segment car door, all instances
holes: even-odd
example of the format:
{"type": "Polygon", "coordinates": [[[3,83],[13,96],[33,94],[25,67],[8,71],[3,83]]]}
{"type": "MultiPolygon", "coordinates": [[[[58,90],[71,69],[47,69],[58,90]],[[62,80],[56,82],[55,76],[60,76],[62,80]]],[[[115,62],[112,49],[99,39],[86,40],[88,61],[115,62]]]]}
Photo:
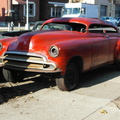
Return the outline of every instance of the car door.
{"type": "Polygon", "coordinates": [[[90,25],[89,32],[89,33],[92,39],[91,38],[92,44],[92,59],[91,65],[92,69],[94,67],[96,67],[100,65],[104,64],[108,62],[109,52],[109,39],[108,35],[106,35],[103,31],[103,30],[100,25],[92,25],[91,27],[90,25]]]}
{"type": "Polygon", "coordinates": [[[94,39],[92,39],[92,67],[94,67],[98,66],[102,64],[104,64],[108,62],[109,52],[109,40],[108,36],[105,35],[101,33],[99,34],[97,34],[93,35],[94,39]]]}

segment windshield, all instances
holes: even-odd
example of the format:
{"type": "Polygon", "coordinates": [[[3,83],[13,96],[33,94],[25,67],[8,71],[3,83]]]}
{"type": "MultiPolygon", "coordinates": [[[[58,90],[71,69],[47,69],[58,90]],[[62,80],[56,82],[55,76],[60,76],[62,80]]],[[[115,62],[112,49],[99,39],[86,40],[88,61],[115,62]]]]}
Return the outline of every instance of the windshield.
{"type": "Polygon", "coordinates": [[[41,29],[42,30],[66,30],[73,31],[82,32],[82,33],[86,32],[86,26],[84,24],[72,23],[47,23],[49,24],[45,24],[41,29]]]}
{"type": "Polygon", "coordinates": [[[42,27],[42,30],[72,30],[72,27],[70,25],[64,24],[50,23],[47,24],[42,27]]]}
{"type": "Polygon", "coordinates": [[[72,14],[79,14],[80,12],[80,8],[64,8],[63,15],[72,14]]]}

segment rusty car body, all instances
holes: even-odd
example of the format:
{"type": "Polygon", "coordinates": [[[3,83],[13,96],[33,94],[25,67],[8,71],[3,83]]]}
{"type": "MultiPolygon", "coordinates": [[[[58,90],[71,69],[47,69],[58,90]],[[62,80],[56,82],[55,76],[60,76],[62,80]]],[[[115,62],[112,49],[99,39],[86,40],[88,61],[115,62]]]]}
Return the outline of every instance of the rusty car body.
{"type": "Polygon", "coordinates": [[[54,78],[59,89],[65,91],[69,91],[75,89],[78,83],[81,79],[80,77],[81,73],[97,68],[104,65],[110,64],[114,64],[117,70],[120,70],[120,33],[118,28],[114,26],[97,19],[87,18],[54,18],[48,20],[44,22],[40,30],[26,33],[21,35],[18,37],[13,37],[0,40],[0,47],[1,63],[3,70],[3,74],[6,80],[14,82],[21,81],[25,77],[25,73],[34,73],[38,74],[39,72],[41,78],[46,77],[50,79],[54,78]]]}

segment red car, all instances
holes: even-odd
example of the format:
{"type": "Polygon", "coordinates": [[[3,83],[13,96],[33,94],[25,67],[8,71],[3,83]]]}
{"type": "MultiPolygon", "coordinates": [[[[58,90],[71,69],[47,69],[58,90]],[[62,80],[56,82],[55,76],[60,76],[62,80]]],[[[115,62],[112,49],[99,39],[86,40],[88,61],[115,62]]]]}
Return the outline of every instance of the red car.
{"type": "Polygon", "coordinates": [[[64,91],[69,91],[75,89],[78,83],[81,79],[80,77],[81,73],[86,72],[84,71],[89,71],[98,67],[109,64],[115,64],[116,69],[120,71],[120,33],[118,28],[114,26],[97,19],[85,18],[54,18],[48,20],[44,22],[40,30],[23,34],[18,37],[8,38],[0,40],[0,51],[3,68],[3,75],[7,81],[15,82],[23,80],[23,79],[27,73],[33,74],[31,73],[38,74],[39,72],[41,78],[46,77],[50,79],[55,79],[58,88],[64,91]]]}

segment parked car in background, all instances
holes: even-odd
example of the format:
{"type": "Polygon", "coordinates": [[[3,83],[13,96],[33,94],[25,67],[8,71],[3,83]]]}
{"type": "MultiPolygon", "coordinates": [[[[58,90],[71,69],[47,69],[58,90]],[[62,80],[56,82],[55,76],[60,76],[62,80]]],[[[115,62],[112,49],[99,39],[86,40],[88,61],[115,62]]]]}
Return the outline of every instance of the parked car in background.
{"type": "Polygon", "coordinates": [[[40,30],[40,28],[44,21],[37,21],[34,25],[32,29],[30,30],[14,31],[5,31],[0,33],[0,39],[6,38],[9,37],[19,36],[24,33],[34,31],[40,30]]]}
{"type": "Polygon", "coordinates": [[[55,80],[58,88],[64,91],[69,91],[75,89],[78,84],[78,82],[82,80],[81,75],[84,72],[109,64],[114,64],[117,70],[120,70],[120,33],[118,27],[108,24],[102,21],[97,19],[87,18],[54,18],[48,20],[44,22],[40,30],[26,33],[23,34],[18,37],[13,37],[0,40],[0,49],[1,61],[3,69],[3,75],[7,81],[16,82],[22,81],[26,74],[40,74],[40,79],[45,77],[50,80],[55,80]]]}
{"type": "Polygon", "coordinates": [[[117,21],[114,17],[104,16],[105,17],[101,17],[100,20],[107,21],[113,23],[115,25],[117,25],[117,21]]]}
{"type": "Polygon", "coordinates": [[[120,26],[120,17],[116,17],[115,19],[117,20],[117,26],[120,26]]]}
{"type": "Polygon", "coordinates": [[[34,25],[32,29],[33,31],[40,30],[41,26],[45,21],[37,21],[34,25]]]}

